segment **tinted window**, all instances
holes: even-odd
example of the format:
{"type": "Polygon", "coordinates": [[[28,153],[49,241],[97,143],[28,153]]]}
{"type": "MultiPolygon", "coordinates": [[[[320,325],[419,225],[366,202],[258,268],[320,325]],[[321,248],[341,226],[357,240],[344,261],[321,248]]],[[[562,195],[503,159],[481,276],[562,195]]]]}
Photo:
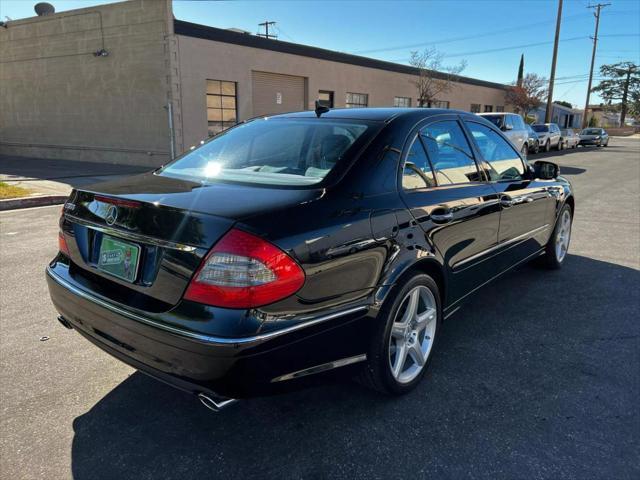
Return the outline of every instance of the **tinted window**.
{"type": "Polygon", "coordinates": [[[592,128],[590,129],[586,129],[581,132],[581,134],[586,135],[599,135],[602,133],[601,129],[596,129],[592,128]]]}
{"type": "Polygon", "coordinates": [[[548,126],[544,125],[533,125],[533,130],[537,132],[548,132],[549,130],[548,126]]]}
{"type": "Polygon", "coordinates": [[[159,175],[174,176],[204,182],[212,182],[217,180],[276,185],[308,185],[320,182],[345,155],[347,151],[370,127],[365,122],[343,121],[324,119],[275,119],[263,118],[240,125],[217,136],[200,147],[179,158],[162,169],[159,175]]]}
{"type": "Polygon", "coordinates": [[[435,186],[435,183],[430,164],[420,139],[416,137],[407,155],[405,162],[405,167],[403,172],[402,185],[404,189],[415,189],[435,186]]]}
{"type": "Polygon", "coordinates": [[[467,125],[471,132],[487,165],[485,168],[488,178],[493,181],[502,180],[521,180],[524,173],[524,166],[519,156],[509,143],[501,137],[498,133],[483,125],[473,122],[467,122],[467,125]]]}
{"type": "Polygon", "coordinates": [[[505,116],[503,115],[483,115],[482,117],[491,122],[499,128],[502,128],[504,124],[505,116]]]}
{"type": "Polygon", "coordinates": [[[438,185],[465,183],[481,180],[467,140],[459,124],[455,121],[442,121],[430,125],[421,130],[421,135],[427,150],[428,155],[434,170],[438,185]]]}

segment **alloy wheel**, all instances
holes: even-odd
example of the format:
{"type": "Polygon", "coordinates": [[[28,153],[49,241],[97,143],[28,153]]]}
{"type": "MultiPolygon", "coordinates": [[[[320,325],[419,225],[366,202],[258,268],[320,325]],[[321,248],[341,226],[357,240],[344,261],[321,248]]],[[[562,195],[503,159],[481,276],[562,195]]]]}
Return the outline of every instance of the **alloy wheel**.
{"type": "Polygon", "coordinates": [[[556,249],[556,257],[558,262],[562,262],[564,259],[568,250],[570,240],[571,230],[571,216],[570,212],[567,208],[563,213],[560,219],[559,229],[557,233],[555,251],[556,249]]]}
{"type": "Polygon", "coordinates": [[[423,370],[431,351],[435,337],[437,322],[437,304],[434,296],[430,289],[421,285],[414,288],[407,293],[401,303],[392,327],[389,342],[389,364],[393,377],[400,383],[408,383],[415,379],[423,370]]]}

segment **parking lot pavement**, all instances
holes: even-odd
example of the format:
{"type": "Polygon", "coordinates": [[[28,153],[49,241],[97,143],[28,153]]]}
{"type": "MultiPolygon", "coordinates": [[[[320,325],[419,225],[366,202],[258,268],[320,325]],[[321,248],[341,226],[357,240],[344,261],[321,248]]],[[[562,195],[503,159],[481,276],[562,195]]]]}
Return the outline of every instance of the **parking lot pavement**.
{"type": "Polygon", "coordinates": [[[613,138],[610,146],[534,156],[555,159],[576,188],[577,208],[572,244],[565,268],[554,273],[525,265],[487,287],[445,324],[431,369],[416,391],[401,398],[384,398],[350,383],[337,383],[280,396],[244,401],[217,415],[207,410],[191,397],[145,377],[108,356],[56,322],[44,280],[44,267],[56,251],[58,207],[0,213],[0,409],[0,478],[152,479],[163,478],[521,478],[640,479],[639,449],[640,361],[639,287],[640,283],[640,140],[613,138]]]}

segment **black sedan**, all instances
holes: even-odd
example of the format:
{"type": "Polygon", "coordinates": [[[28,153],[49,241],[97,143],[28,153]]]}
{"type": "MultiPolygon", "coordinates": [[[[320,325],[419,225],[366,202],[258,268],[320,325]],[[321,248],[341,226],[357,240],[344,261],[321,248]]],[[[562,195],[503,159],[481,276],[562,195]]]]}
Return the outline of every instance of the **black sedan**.
{"type": "Polygon", "coordinates": [[[60,218],[59,253],[45,270],[50,293],[61,322],[113,356],[150,375],[199,396],[214,411],[238,398],[269,393],[318,379],[332,371],[358,376],[365,384],[385,393],[403,394],[417,385],[429,365],[444,319],[456,312],[470,294],[516,265],[539,257],[548,267],[559,268],[567,257],[574,207],[572,188],[552,162],[538,162],[530,168],[496,126],[480,117],[462,112],[432,109],[357,109],[333,110],[321,107],[314,111],[255,119],[238,125],[156,171],[73,191],[60,218]]]}

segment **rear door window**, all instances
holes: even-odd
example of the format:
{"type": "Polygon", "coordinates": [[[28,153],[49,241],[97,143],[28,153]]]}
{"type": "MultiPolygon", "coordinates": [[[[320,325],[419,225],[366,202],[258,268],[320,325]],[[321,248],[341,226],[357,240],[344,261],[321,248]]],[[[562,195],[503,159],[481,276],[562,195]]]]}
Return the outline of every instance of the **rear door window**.
{"type": "Polygon", "coordinates": [[[402,179],[402,185],[405,190],[410,190],[431,187],[435,186],[435,181],[430,163],[420,138],[417,136],[408,152],[405,162],[402,179]]]}
{"type": "Polygon", "coordinates": [[[453,120],[435,122],[423,128],[420,133],[433,168],[436,180],[438,185],[467,183],[483,180],[478,170],[470,147],[463,131],[458,122],[453,120]]]}
{"type": "Polygon", "coordinates": [[[485,163],[484,168],[488,177],[491,181],[516,180],[522,180],[525,171],[524,165],[516,150],[496,132],[490,128],[475,122],[470,122],[465,122],[471,133],[480,151],[485,163]]]}

